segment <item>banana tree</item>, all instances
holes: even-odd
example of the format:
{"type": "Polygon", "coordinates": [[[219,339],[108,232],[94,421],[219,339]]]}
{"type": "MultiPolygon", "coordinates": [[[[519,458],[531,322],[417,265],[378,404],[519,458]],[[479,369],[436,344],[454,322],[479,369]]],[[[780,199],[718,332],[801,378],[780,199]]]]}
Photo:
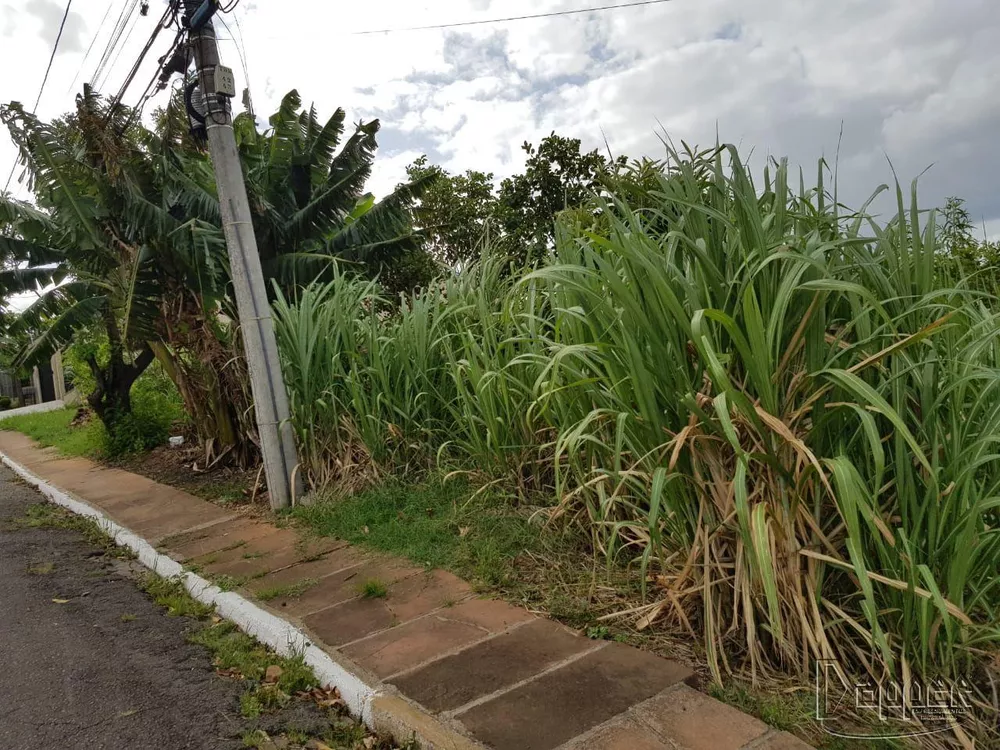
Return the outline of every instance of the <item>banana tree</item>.
{"type": "MultiPolygon", "coordinates": [[[[423,238],[413,230],[411,207],[434,177],[404,184],[379,202],[363,189],[374,162],[378,121],[360,124],[338,152],[345,127],[344,110],[338,110],[322,125],[314,109],[302,110],[297,92],[286,95],[268,130],[260,133],[250,115],[239,115],[234,122],[253,215],[255,231],[265,276],[294,298],[296,288],[330,272],[334,260],[367,276],[377,275],[392,290],[407,290],[432,277],[434,270],[423,250],[423,238]]],[[[211,460],[225,454],[249,464],[256,456],[251,397],[231,295],[221,296],[215,314],[198,306],[198,298],[178,293],[160,345],[155,346],[157,357],[178,386],[211,460]]],[[[182,97],[175,97],[157,113],[155,135],[164,189],[171,195],[176,212],[213,229],[216,243],[224,244],[215,180],[211,163],[195,141],[186,135],[187,118],[182,97]]]]}
{"type": "Polygon", "coordinates": [[[27,183],[34,193],[35,205],[0,196],[0,279],[0,297],[34,290],[38,298],[11,323],[10,328],[28,335],[15,360],[23,365],[39,362],[67,344],[80,329],[98,327],[108,336],[109,354],[106,363],[87,357],[96,385],[86,399],[111,432],[122,415],[131,413],[131,386],[155,359],[152,343],[159,342],[163,324],[162,306],[173,290],[195,283],[196,288],[213,288],[221,274],[212,271],[213,235],[194,222],[183,223],[161,187],[157,163],[144,142],[148,135],[139,127],[119,136],[128,112],[109,117],[101,99],[88,91],[78,98],[75,115],[46,124],[15,102],[0,109],[0,115],[19,150],[27,183]]]}
{"type": "MultiPolygon", "coordinates": [[[[243,165],[258,247],[265,276],[290,293],[330,270],[332,260],[365,275],[394,279],[393,273],[401,262],[413,266],[414,257],[423,251],[423,236],[413,229],[412,207],[436,177],[434,173],[400,186],[379,201],[363,189],[374,164],[379,120],[358,124],[353,134],[342,143],[346,128],[344,109],[337,109],[325,123],[319,120],[315,107],[303,109],[298,93],[293,90],[284,97],[278,110],[269,120],[270,127],[260,133],[252,117],[243,113],[234,120],[238,146],[243,165]]],[[[186,169],[179,177],[179,198],[189,215],[220,225],[219,210],[210,166],[200,163],[196,169],[186,169]]],[[[177,119],[164,112],[159,121],[163,137],[177,119]]]]}

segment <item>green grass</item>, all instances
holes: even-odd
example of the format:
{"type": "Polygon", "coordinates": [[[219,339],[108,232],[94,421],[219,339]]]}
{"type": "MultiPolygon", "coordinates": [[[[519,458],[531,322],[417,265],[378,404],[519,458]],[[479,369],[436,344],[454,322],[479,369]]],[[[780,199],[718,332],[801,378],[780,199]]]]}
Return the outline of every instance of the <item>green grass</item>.
{"type": "Polygon", "coordinates": [[[0,420],[0,430],[8,430],[20,432],[30,437],[46,447],[56,447],[63,455],[95,458],[100,456],[104,444],[103,427],[99,421],[93,420],[83,426],[69,426],[78,411],[74,407],[36,414],[27,414],[0,420]]]}
{"type": "Polygon", "coordinates": [[[148,573],[141,582],[142,589],[158,604],[166,608],[170,616],[184,616],[203,622],[204,626],[189,635],[188,641],[206,648],[212,657],[213,665],[224,674],[244,680],[248,685],[240,700],[240,711],[245,718],[254,719],[265,713],[285,707],[297,693],[307,691],[319,686],[319,681],[301,655],[283,656],[276,653],[249,635],[241,631],[232,623],[213,616],[214,608],[200,603],[190,595],[179,580],[162,578],[148,573]],[[280,667],[280,675],[274,683],[265,683],[266,671],[272,666],[280,667]]]}
{"type": "Polygon", "coordinates": [[[198,619],[207,617],[214,611],[212,607],[199,602],[190,595],[179,580],[163,578],[152,573],[147,573],[140,581],[141,588],[159,605],[166,608],[169,616],[183,616],[198,619]]]}
{"type": "Polygon", "coordinates": [[[306,579],[291,584],[266,588],[259,590],[255,595],[258,600],[263,601],[269,601],[280,598],[295,598],[299,597],[309,589],[319,582],[315,579],[306,579]]]}
{"type": "Polygon", "coordinates": [[[189,641],[207,648],[213,657],[213,661],[218,669],[229,670],[250,682],[261,683],[269,666],[278,665],[282,671],[276,684],[277,688],[289,695],[319,686],[318,680],[301,656],[280,656],[239,629],[229,621],[223,620],[190,634],[189,641]]]}
{"type": "Polygon", "coordinates": [[[379,579],[369,579],[358,585],[358,589],[360,596],[367,599],[381,599],[388,597],[388,585],[379,579]]]}
{"type": "Polygon", "coordinates": [[[234,576],[227,574],[209,576],[214,584],[223,591],[233,591],[239,588],[248,582],[253,577],[247,576],[234,576]]]}
{"type": "Polygon", "coordinates": [[[516,514],[504,500],[483,493],[470,501],[471,492],[466,483],[459,481],[445,482],[435,477],[420,485],[406,485],[394,482],[375,487],[348,498],[329,498],[295,510],[294,515],[313,531],[405,557],[426,566],[444,568],[488,587],[501,586],[509,582],[514,573],[513,559],[524,551],[541,549],[542,541],[538,529],[516,514]]]}

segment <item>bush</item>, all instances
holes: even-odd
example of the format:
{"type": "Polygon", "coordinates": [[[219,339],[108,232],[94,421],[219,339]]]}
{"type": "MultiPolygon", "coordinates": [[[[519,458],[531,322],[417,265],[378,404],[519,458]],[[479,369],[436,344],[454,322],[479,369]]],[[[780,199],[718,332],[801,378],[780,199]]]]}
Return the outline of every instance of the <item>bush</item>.
{"type": "Polygon", "coordinates": [[[113,421],[113,431],[104,433],[103,452],[107,457],[114,458],[146,452],[166,442],[173,425],[186,419],[179,393],[158,362],[154,363],[133,385],[131,393],[133,411],[129,414],[122,415],[113,421]]]}
{"type": "Polygon", "coordinates": [[[12,398],[5,396],[0,396],[0,410],[6,410],[11,408],[12,402],[12,398]]]}
{"type": "Polygon", "coordinates": [[[113,428],[109,431],[104,431],[103,454],[110,458],[116,458],[146,452],[164,443],[168,436],[168,426],[161,421],[145,419],[143,415],[133,412],[118,416],[113,422],[113,428]]]}

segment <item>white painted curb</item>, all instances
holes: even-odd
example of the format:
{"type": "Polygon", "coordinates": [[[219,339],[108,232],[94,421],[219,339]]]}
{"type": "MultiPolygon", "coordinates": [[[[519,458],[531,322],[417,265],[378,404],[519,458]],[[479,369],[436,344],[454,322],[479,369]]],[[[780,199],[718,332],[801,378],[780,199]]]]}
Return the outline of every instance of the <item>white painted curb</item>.
{"type": "Polygon", "coordinates": [[[303,654],[305,661],[315,672],[322,684],[337,687],[350,712],[369,726],[373,725],[372,702],[381,693],[337,663],[324,651],[312,643],[304,633],[290,623],[265,611],[236,593],[223,591],[209,581],[184,569],[182,565],[158,551],[144,539],[108,518],[103,512],[45,481],[0,451],[0,461],[52,501],[76,514],[92,519],[118,545],[133,550],[142,564],[161,577],[181,579],[191,596],[201,603],[215,607],[218,614],[284,656],[303,654]]]}

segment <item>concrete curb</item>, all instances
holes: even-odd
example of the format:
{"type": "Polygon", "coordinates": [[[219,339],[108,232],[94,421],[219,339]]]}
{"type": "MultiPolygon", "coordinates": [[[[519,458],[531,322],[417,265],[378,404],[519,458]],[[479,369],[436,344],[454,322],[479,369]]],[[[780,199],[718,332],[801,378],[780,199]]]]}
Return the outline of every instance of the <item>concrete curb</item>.
{"type": "Polygon", "coordinates": [[[204,604],[214,606],[219,614],[282,655],[303,654],[306,662],[324,685],[336,686],[351,713],[373,729],[378,729],[373,705],[382,693],[336,662],[322,649],[312,643],[304,633],[290,623],[262,609],[238,594],[224,591],[205,579],[184,569],[181,564],[156,550],[149,542],[108,518],[103,512],[47,482],[0,451],[0,461],[53,502],[77,514],[91,519],[118,545],[132,550],[143,565],[161,577],[180,579],[193,598],[204,604]]]}

